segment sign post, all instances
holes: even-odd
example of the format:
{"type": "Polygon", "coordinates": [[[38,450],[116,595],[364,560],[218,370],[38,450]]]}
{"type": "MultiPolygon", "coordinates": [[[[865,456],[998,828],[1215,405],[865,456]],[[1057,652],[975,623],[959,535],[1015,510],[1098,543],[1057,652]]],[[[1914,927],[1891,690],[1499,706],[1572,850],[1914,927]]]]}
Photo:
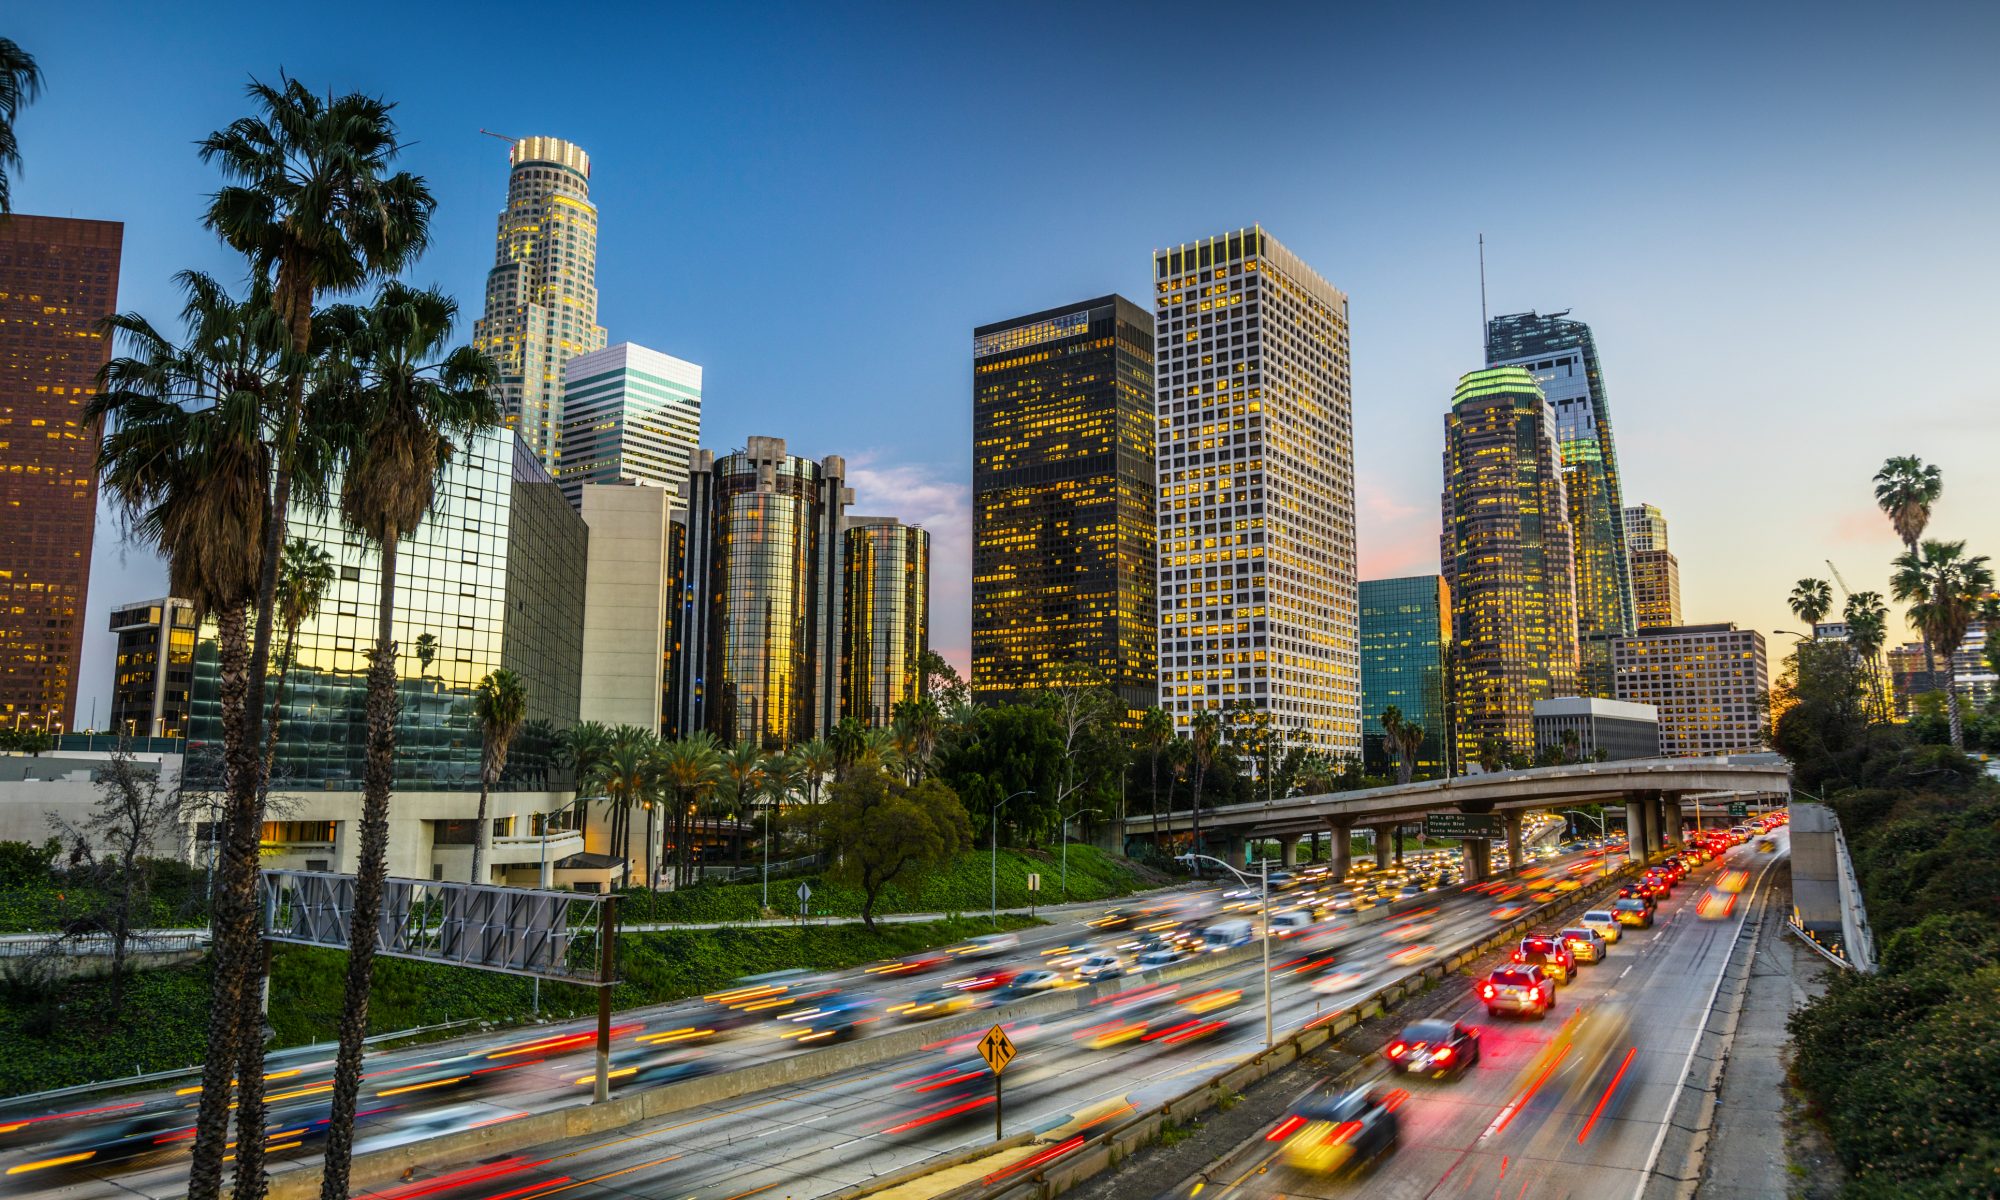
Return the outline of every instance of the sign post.
{"type": "Polygon", "coordinates": [[[1026,889],[1030,895],[1031,918],[1034,914],[1035,903],[1042,879],[1038,873],[1029,873],[1026,877],[1026,889]]]}
{"type": "Polygon", "coordinates": [[[1002,1106],[1002,1076],[1006,1067],[1016,1055],[1016,1049],[1002,1027],[996,1023],[981,1041],[978,1046],[981,1055],[987,1063],[994,1077],[995,1089],[995,1140],[1001,1140],[1003,1123],[1002,1106]]]}
{"type": "Polygon", "coordinates": [[[801,924],[805,923],[809,910],[809,901],[812,894],[812,890],[807,882],[801,881],[796,890],[796,894],[799,906],[799,915],[801,924]]]}

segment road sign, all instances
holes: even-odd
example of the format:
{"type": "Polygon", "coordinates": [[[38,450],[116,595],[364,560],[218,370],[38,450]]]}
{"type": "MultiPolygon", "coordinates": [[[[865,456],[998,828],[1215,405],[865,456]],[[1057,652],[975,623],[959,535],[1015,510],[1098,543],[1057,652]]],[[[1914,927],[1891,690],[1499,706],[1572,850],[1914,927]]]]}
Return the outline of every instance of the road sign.
{"type": "Polygon", "coordinates": [[[812,890],[807,882],[801,882],[796,889],[796,893],[798,900],[802,905],[808,901],[812,894],[812,890]]]}
{"type": "Polygon", "coordinates": [[[1424,815],[1424,836],[1428,838],[1499,839],[1505,836],[1502,818],[1496,814],[1471,814],[1452,812],[1435,812],[1424,815]]]}
{"type": "Polygon", "coordinates": [[[1027,875],[1026,891],[1037,892],[1040,890],[1041,878],[1038,873],[1031,873],[1027,875]]]}
{"type": "Polygon", "coordinates": [[[1742,801],[1732,801],[1728,807],[1729,815],[1733,818],[1743,818],[1748,816],[1749,803],[1742,801]]]}
{"type": "Polygon", "coordinates": [[[1000,1075],[1016,1054],[1016,1048],[1000,1025],[996,1024],[979,1043],[979,1050],[994,1075],[1000,1075]]]}

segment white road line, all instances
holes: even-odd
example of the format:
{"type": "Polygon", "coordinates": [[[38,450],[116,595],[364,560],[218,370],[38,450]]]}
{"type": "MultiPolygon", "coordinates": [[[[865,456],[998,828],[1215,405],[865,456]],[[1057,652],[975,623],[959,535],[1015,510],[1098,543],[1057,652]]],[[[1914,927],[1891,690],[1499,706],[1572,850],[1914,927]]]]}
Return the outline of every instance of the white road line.
{"type": "MultiPolygon", "coordinates": [[[[1735,939],[1739,938],[1754,905],[1746,904],[1733,933],[1730,950],[1725,955],[1714,986],[1693,1038],[1657,1133],[1633,1194],[1633,1200],[1641,1200],[1662,1151],[1680,1093],[1684,1087],[1701,1040],[1716,1003],[1733,954],[1735,939]]],[[[1759,875],[1752,893],[1753,901],[1761,890],[1770,869],[1784,856],[1774,856],[1759,875]]]]}
{"type": "Polygon", "coordinates": [[[1620,974],[1617,978],[1622,979],[1632,971],[1634,965],[1628,965],[1620,974]]]}

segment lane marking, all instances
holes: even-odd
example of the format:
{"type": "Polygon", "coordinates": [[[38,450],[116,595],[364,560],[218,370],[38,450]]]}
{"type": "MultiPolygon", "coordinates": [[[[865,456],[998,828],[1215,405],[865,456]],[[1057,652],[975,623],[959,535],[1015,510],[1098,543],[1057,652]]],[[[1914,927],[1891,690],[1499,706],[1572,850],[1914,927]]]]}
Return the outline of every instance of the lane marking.
{"type": "Polygon", "coordinates": [[[1634,965],[1629,965],[1619,974],[1618,978],[1622,979],[1632,971],[1634,965]]]}

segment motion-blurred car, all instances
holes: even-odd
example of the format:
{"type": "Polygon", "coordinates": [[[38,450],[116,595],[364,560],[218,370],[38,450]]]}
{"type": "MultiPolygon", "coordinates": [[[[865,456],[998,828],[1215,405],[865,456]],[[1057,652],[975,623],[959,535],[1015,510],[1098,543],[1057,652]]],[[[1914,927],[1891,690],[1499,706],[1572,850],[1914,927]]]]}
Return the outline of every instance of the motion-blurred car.
{"type": "Polygon", "coordinates": [[[1399,1071],[1411,1074],[1427,1074],[1436,1079],[1457,1076],[1479,1060],[1479,1030],[1475,1027],[1438,1019],[1430,1019],[1410,1024],[1384,1047],[1384,1057],[1399,1071]]]}
{"type": "Polygon", "coordinates": [[[1094,982],[1119,978],[1125,974],[1125,963],[1121,957],[1112,953],[1099,953],[1088,956],[1076,969],[1076,979],[1085,982],[1094,982]]]}
{"type": "Polygon", "coordinates": [[[1579,963],[1595,964],[1602,961],[1607,951],[1607,940],[1601,933],[1586,925],[1579,924],[1561,929],[1557,936],[1564,942],[1579,963]]]}
{"type": "Polygon", "coordinates": [[[1186,959],[1186,954],[1177,948],[1164,946],[1147,949],[1139,955],[1135,967],[1141,971],[1153,970],[1172,965],[1186,959]]]}
{"type": "Polygon", "coordinates": [[[1622,896],[1612,902],[1611,911],[1620,926],[1648,929],[1653,925],[1654,919],[1653,910],[1646,898],[1638,896],[1628,897],[1622,896]]]}
{"type": "Polygon", "coordinates": [[[1713,888],[1705,890],[1696,902],[1695,909],[1698,918],[1705,921],[1723,920],[1732,915],[1738,899],[1738,895],[1713,888]]]}
{"type": "Polygon", "coordinates": [[[807,1044],[816,1044],[845,1040],[857,1035],[862,1027],[877,1019],[864,998],[829,992],[810,1003],[785,1012],[777,1017],[780,1036],[807,1044]]]}
{"type": "Polygon", "coordinates": [[[1775,841],[1769,837],[1760,837],[1755,841],[1755,853],[1764,854],[1774,853],[1777,848],[1775,841]]]}
{"type": "MultiPolygon", "coordinates": [[[[614,1057],[610,1064],[610,1079],[613,1085],[653,1086],[707,1075],[717,1070],[716,1063],[696,1052],[685,1050],[662,1051],[650,1049],[614,1057]]],[[[592,1070],[573,1076],[573,1086],[594,1086],[597,1074],[592,1070]]]]}
{"type": "Polygon", "coordinates": [[[1538,964],[1505,965],[1492,972],[1480,987],[1480,997],[1490,1015],[1498,1015],[1503,1012],[1528,1013],[1538,1017],[1547,1013],[1555,1003],[1555,982],[1538,964]]]}
{"type": "Polygon", "coordinates": [[[1014,999],[1075,986],[1074,981],[1059,972],[1048,970],[1030,970],[1019,972],[1002,990],[1002,1000],[1014,999]]]}
{"type": "Polygon", "coordinates": [[[988,1115],[995,1098],[992,1076],[985,1062],[976,1055],[967,1057],[959,1050],[946,1064],[931,1060],[895,1082],[886,1115],[864,1122],[861,1132],[879,1136],[894,1136],[927,1131],[988,1115]]]}
{"type": "Polygon", "coordinates": [[[956,987],[929,988],[918,993],[907,1002],[891,1006],[889,1011],[907,1021],[932,1020],[972,1010],[980,1004],[978,995],[956,987]]]}
{"type": "Polygon", "coordinates": [[[954,947],[951,952],[959,958],[985,958],[1013,952],[1020,948],[1020,938],[1010,931],[973,937],[961,946],[954,947]]]}
{"type": "Polygon", "coordinates": [[[1395,1109],[1400,1101],[1397,1092],[1377,1087],[1364,1087],[1342,1095],[1312,1097],[1302,1102],[1266,1136],[1268,1141],[1280,1143],[1284,1164],[1299,1171],[1325,1175],[1362,1170],[1394,1149],[1400,1129],[1395,1109]]]}

